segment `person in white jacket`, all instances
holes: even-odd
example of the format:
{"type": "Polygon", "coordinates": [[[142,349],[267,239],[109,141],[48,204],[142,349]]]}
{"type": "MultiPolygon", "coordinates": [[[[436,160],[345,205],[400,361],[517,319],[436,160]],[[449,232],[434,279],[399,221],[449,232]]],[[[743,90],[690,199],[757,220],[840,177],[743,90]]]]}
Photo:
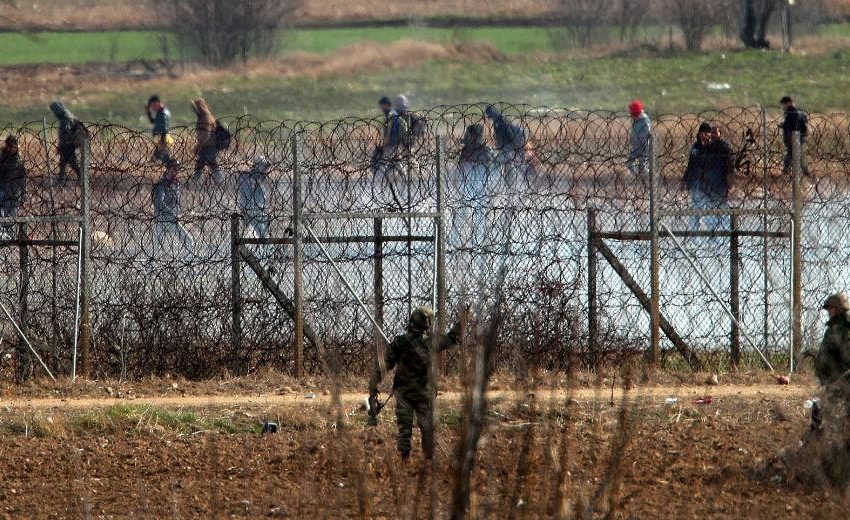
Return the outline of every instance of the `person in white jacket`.
{"type": "Polygon", "coordinates": [[[651,152],[651,125],[650,120],[644,109],[643,103],[636,99],[629,104],[628,108],[633,121],[630,133],[630,152],[626,162],[626,166],[630,173],[648,176],[650,164],[649,155],[651,152]],[[637,162],[637,169],[634,167],[637,162]]]}

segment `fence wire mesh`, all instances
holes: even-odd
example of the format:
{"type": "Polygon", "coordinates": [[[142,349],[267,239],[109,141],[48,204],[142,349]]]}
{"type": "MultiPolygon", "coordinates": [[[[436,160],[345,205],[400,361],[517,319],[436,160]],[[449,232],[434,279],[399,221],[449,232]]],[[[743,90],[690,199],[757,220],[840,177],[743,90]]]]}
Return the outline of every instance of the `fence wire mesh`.
{"type": "MultiPolygon", "coordinates": [[[[91,123],[92,328],[91,367],[101,375],[177,372],[203,378],[231,367],[231,214],[241,214],[243,238],[291,236],[293,164],[302,170],[303,213],[435,212],[438,167],[444,184],[448,319],[457,316],[461,307],[489,297],[498,268],[508,266],[499,366],[509,369],[530,364],[554,370],[618,360],[645,351],[649,341],[649,315],[611,264],[600,258],[596,279],[600,334],[591,353],[588,335],[588,208],[596,208],[596,229],[604,234],[649,231],[649,177],[642,169],[630,174],[625,165],[632,121],[628,114],[497,104],[507,122],[523,130],[522,146],[505,142],[505,135],[484,115],[487,104],[436,107],[419,113],[428,127],[392,157],[375,158],[384,133],[384,119],[347,119],[325,122],[263,121],[248,117],[225,120],[233,135],[232,146],[218,154],[218,181],[206,171],[195,179],[196,139],[193,127],[173,128],[171,154],[182,162],[178,173],[179,213],[176,224],[155,215],[151,196],[165,168],[151,157],[154,144],[149,133],[102,122],[91,123]],[[471,163],[463,141],[470,125],[482,125],[489,166],[471,163]],[[247,174],[260,154],[270,163],[267,177],[252,181],[247,174]]],[[[691,209],[693,202],[681,183],[699,122],[708,121],[720,127],[739,159],[727,203],[733,208],[791,210],[791,176],[786,171],[781,114],[746,106],[696,114],[664,115],[652,118],[661,210],[691,209]]],[[[826,294],[848,287],[848,167],[850,118],[843,114],[810,114],[805,156],[810,174],[803,179],[802,233],[805,341],[810,345],[820,333],[819,306],[826,294]]],[[[374,219],[340,218],[310,222],[319,237],[363,237],[360,241],[325,245],[358,296],[372,307],[376,301],[376,256],[381,258],[383,321],[388,332],[403,329],[410,308],[431,303],[434,290],[434,221],[394,217],[381,220],[384,244],[376,251],[374,219]]],[[[732,281],[731,237],[686,237],[681,239],[693,262],[663,233],[660,244],[661,312],[703,365],[729,363],[731,321],[726,313],[732,281]]],[[[777,362],[786,361],[791,330],[790,299],[791,255],[787,214],[738,216],[738,250],[742,361],[756,363],[756,346],[777,362]]],[[[52,370],[69,374],[74,331],[77,251],[74,247],[28,246],[6,239],[0,243],[0,299],[22,317],[52,370]]],[[[375,334],[373,328],[315,243],[304,242],[305,315],[348,371],[359,372],[370,366],[375,334]]],[[[27,173],[26,194],[18,216],[80,215],[81,183],[75,172],[59,179],[55,127],[37,123],[4,127],[2,133],[17,135],[27,173]]],[[[293,323],[250,269],[241,265],[243,348],[251,366],[293,370],[293,323]]],[[[650,293],[649,240],[604,239],[604,243],[643,291],[650,293]]],[[[293,247],[288,244],[247,246],[288,296],[294,292],[293,247]]],[[[77,240],[76,223],[31,223],[8,230],[32,240],[77,240]]],[[[5,321],[1,329],[5,371],[11,370],[16,335],[5,321]]],[[[688,216],[661,219],[673,232],[694,228],[688,216]]],[[[665,337],[661,353],[669,364],[681,362],[674,345],[665,337]]],[[[319,370],[317,353],[308,345],[305,355],[306,370],[319,370]]]]}

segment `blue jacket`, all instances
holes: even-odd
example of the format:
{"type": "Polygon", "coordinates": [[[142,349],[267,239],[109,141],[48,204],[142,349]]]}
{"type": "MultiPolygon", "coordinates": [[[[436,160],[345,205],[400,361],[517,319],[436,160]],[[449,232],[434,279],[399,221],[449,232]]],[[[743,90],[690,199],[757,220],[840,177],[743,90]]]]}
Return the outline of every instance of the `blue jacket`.
{"type": "Polygon", "coordinates": [[[503,115],[500,114],[493,117],[494,137],[496,148],[500,150],[515,151],[524,149],[527,141],[524,129],[516,124],[509,123],[503,115]]]}
{"type": "Polygon", "coordinates": [[[155,115],[152,119],[153,127],[152,133],[155,135],[164,135],[170,132],[171,115],[169,110],[165,107],[162,107],[155,115]]]}

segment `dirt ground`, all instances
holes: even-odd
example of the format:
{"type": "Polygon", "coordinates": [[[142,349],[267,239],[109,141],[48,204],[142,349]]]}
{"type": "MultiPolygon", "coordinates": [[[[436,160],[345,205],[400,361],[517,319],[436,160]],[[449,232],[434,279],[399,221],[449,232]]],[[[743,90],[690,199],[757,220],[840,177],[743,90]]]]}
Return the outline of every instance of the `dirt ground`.
{"type": "MultiPolygon", "coordinates": [[[[322,381],[314,380],[286,391],[259,393],[260,379],[229,382],[229,391],[216,391],[220,381],[179,392],[185,381],[169,380],[140,382],[133,395],[117,383],[110,398],[96,382],[75,395],[6,388],[0,404],[0,513],[7,518],[195,518],[199,517],[234,518],[425,518],[432,507],[438,518],[448,517],[456,447],[462,416],[457,382],[448,381],[438,401],[438,454],[433,475],[417,449],[406,465],[395,454],[392,400],[376,428],[366,427],[362,393],[355,387],[342,395],[341,416],[335,415],[322,381]],[[266,419],[280,424],[278,434],[259,434],[259,426],[266,419]]],[[[623,390],[617,384],[572,388],[557,384],[497,382],[491,395],[486,428],[477,457],[473,481],[472,518],[602,517],[610,510],[612,518],[843,518],[850,502],[842,489],[796,482],[780,454],[797,448],[809,425],[803,403],[817,391],[810,382],[795,380],[788,386],[772,385],[766,375],[755,375],[748,382],[723,382],[718,386],[670,381],[623,390]],[[696,400],[711,396],[708,405],[696,400]]]]}

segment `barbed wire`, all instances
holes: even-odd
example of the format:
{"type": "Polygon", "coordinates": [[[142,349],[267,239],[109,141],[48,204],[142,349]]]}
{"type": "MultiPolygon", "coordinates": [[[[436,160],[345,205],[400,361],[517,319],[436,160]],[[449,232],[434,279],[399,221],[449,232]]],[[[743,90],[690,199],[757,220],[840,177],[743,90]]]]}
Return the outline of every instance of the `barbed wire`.
{"type": "MultiPolygon", "coordinates": [[[[232,134],[231,146],[217,154],[218,179],[206,168],[195,176],[196,140],[194,127],[173,127],[170,155],[180,161],[174,186],[180,200],[174,220],[155,214],[152,195],[167,168],[152,158],[154,140],[150,133],[103,122],[86,123],[90,132],[93,248],[91,367],[99,374],[179,372],[199,378],[230,369],[233,354],[230,349],[230,215],[241,214],[244,237],[288,237],[293,225],[292,183],[296,163],[303,176],[304,213],[435,211],[438,167],[445,187],[447,284],[450,315],[493,292],[487,285],[500,265],[509,262],[500,365],[507,368],[530,363],[555,370],[626,358],[647,349],[650,319],[613,267],[600,260],[596,281],[600,321],[599,352],[588,351],[588,208],[596,208],[598,230],[609,232],[646,232],[649,227],[649,177],[626,169],[632,120],[628,114],[499,103],[494,106],[507,123],[522,130],[522,146],[496,145],[502,137],[482,104],[438,106],[418,113],[428,126],[390,158],[375,155],[384,137],[384,119],[349,118],[326,122],[264,121],[249,116],[223,119],[232,134]],[[463,138],[473,125],[480,125],[489,159],[485,166],[468,163],[463,138]],[[260,176],[250,174],[258,155],[265,158],[269,168],[260,176]]],[[[781,114],[756,107],[739,107],[689,114],[651,116],[662,209],[690,209],[693,200],[681,184],[698,125],[705,120],[720,128],[740,160],[727,197],[730,208],[791,208],[791,177],[785,171],[781,114]]],[[[850,115],[811,113],[805,153],[810,173],[803,181],[804,320],[807,342],[815,341],[820,329],[817,310],[826,294],[848,287],[848,180],[850,115]]],[[[77,252],[73,247],[32,246],[24,250],[7,242],[0,250],[0,300],[26,311],[25,324],[44,349],[49,365],[60,373],[70,373],[75,305],[77,252]],[[26,306],[19,298],[26,284],[26,306]]],[[[754,232],[739,238],[741,322],[746,334],[775,359],[782,359],[790,337],[790,252],[788,239],[759,237],[757,232],[788,232],[785,216],[739,217],[737,229],[754,232]]],[[[682,252],[668,239],[661,239],[661,312],[705,365],[729,363],[730,322],[723,309],[682,252]]],[[[375,331],[315,245],[304,245],[305,314],[348,371],[363,371],[370,365],[375,331]]],[[[433,221],[385,217],[380,225],[387,240],[382,247],[383,320],[389,331],[402,329],[411,306],[430,303],[434,287],[433,221]]],[[[26,194],[17,215],[79,215],[81,182],[73,171],[58,179],[57,127],[39,122],[2,127],[0,135],[17,135],[27,175],[26,194]]],[[[251,366],[293,370],[293,323],[250,270],[242,266],[243,346],[251,366]]],[[[373,240],[325,245],[361,299],[374,304],[376,252],[373,240]]],[[[724,299],[731,291],[729,238],[684,238],[685,247],[724,299]]],[[[286,295],[293,293],[292,245],[248,245],[286,295]]],[[[649,242],[644,240],[605,240],[639,286],[649,292],[649,242]]],[[[371,219],[339,219],[314,222],[315,234],[326,237],[373,237],[376,225],[371,219]]],[[[76,239],[76,224],[28,223],[22,233],[32,240],[76,239]]],[[[0,351],[9,352],[16,339],[5,324],[0,351]]],[[[662,344],[666,363],[679,363],[673,344],[662,344]]],[[[673,230],[689,228],[688,219],[672,217],[666,221],[673,230]]],[[[306,368],[318,371],[317,354],[307,349],[306,368]]],[[[744,345],[745,358],[756,360],[753,348],[744,345]]]]}

